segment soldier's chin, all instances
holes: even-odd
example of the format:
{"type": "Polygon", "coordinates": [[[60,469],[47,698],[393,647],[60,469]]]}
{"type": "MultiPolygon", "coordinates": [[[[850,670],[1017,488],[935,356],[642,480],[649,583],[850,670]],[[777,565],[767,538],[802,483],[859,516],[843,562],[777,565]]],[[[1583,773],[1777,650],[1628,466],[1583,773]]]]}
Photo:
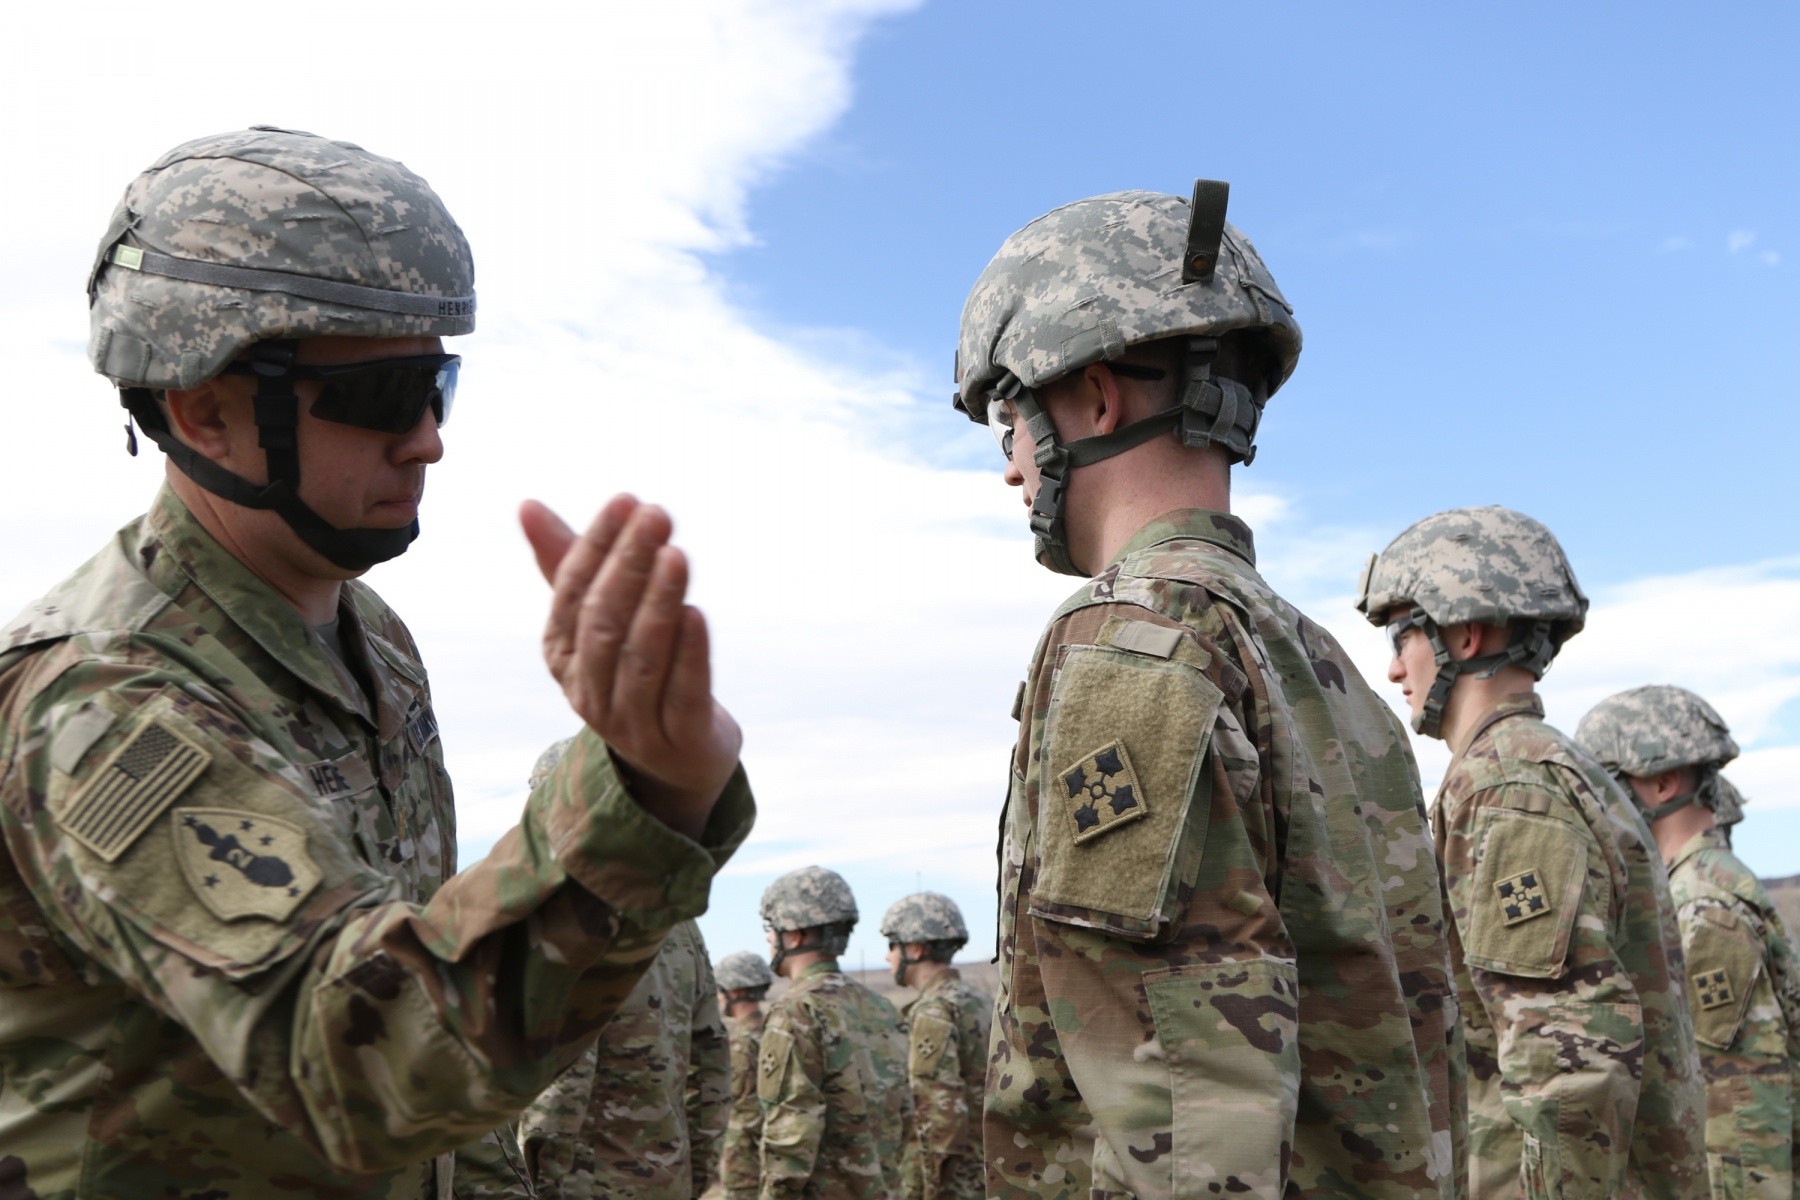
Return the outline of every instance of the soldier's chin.
{"type": "Polygon", "coordinates": [[[420,503],[416,500],[377,503],[370,508],[361,523],[361,527],[379,529],[397,529],[405,527],[419,516],[420,503]]]}

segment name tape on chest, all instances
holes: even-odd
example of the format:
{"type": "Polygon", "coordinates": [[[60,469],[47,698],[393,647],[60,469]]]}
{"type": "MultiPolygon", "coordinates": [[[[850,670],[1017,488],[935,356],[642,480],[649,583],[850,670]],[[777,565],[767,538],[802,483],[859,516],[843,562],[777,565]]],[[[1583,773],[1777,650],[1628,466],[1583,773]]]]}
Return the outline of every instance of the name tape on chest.
{"type": "Polygon", "coordinates": [[[316,798],[326,799],[358,794],[375,786],[376,781],[372,771],[360,755],[350,754],[334,760],[325,760],[303,765],[299,769],[316,798]]]}
{"type": "Polygon", "coordinates": [[[116,861],[175,799],[200,777],[212,760],[211,752],[176,730],[155,719],[143,723],[70,798],[67,804],[52,810],[53,819],[69,836],[110,863],[116,861]]]}
{"type": "Polygon", "coordinates": [[[405,726],[407,738],[416,754],[423,754],[425,750],[439,735],[439,728],[433,711],[429,706],[415,701],[416,708],[408,714],[405,726]]]}

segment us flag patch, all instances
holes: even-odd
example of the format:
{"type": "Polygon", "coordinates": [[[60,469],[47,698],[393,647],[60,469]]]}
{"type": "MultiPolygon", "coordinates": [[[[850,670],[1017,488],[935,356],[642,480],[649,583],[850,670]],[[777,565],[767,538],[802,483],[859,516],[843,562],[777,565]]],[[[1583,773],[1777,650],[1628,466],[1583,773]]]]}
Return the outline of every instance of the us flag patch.
{"type": "Polygon", "coordinates": [[[159,814],[207,769],[212,754],[191,740],[153,719],[144,725],[101,766],[54,818],[66,833],[108,862],[115,861],[143,833],[159,814]]]}

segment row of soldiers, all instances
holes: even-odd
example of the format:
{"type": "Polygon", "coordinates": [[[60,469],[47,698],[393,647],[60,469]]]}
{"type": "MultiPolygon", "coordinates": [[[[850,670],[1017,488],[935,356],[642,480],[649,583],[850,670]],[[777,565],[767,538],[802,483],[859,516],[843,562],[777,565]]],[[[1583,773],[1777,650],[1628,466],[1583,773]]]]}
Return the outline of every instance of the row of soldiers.
{"type": "MultiPolygon", "coordinates": [[[[1545,724],[1537,684],[1589,605],[1550,531],[1507,507],[1450,509],[1406,529],[1365,572],[1357,608],[1393,640],[1389,670],[1419,731],[1454,754],[1429,819],[1405,729],[1332,637],[1261,578],[1251,528],[1231,511],[1232,471],[1253,461],[1262,411],[1299,363],[1301,329],[1259,253],[1226,218],[1227,187],[1200,180],[1190,199],[1132,190],[1056,208],[1008,237],[968,293],[956,355],[956,409],[992,432],[1044,566],[1082,581],[1049,619],[1013,704],[1018,730],[999,842],[999,972],[980,1103],[980,1187],[997,1200],[1661,1197],[1794,1195],[1796,975],[1780,920],[1716,827],[1734,800],[1718,771],[1735,747],[1699,698],[1663,688],[1623,693],[1566,736],[1545,724]]],[[[88,270],[89,358],[166,465],[151,507],[0,633],[0,1196],[62,1200],[278,1196],[473,1200],[542,1178],[577,1188],[613,1163],[644,1179],[671,1168],[659,1144],[596,1148],[614,1113],[573,1109],[603,1052],[665,1063],[689,1015],[621,1012],[696,915],[756,816],[737,722],[712,694],[710,639],[666,512],[622,494],[579,531],[530,502],[520,524],[550,593],[543,662],[581,726],[485,859],[458,871],[455,807],[426,670],[404,622],[358,577],[414,541],[427,467],[441,460],[462,361],[441,340],[475,329],[474,263],[461,229],[423,178],[354,144],[264,126],[182,144],[131,182],[88,270]],[[519,1117],[565,1082],[571,1110],[519,1117]]],[[[972,1080],[973,1029],[915,1004],[904,1051],[893,1015],[834,971],[854,902],[823,873],[801,874],[764,899],[774,961],[793,985],[769,1016],[755,1060],[761,1193],[887,1197],[916,1184],[975,1188],[972,1129],[957,1154],[926,1138],[905,1078],[928,1066],[972,1080]]],[[[896,926],[891,962],[916,984],[949,940],[896,926]]],[[[549,435],[527,401],[504,419],[523,442],[549,435]]]]}

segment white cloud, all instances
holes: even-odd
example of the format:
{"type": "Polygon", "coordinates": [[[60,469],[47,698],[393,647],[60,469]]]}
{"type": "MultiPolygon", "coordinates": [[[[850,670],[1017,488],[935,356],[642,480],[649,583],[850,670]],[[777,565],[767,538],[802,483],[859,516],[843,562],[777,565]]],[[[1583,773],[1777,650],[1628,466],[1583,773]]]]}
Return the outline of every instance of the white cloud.
{"type": "Polygon", "coordinates": [[[1727,252],[1732,255],[1737,255],[1750,248],[1754,245],[1757,239],[1757,235],[1753,230],[1733,230],[1727,237],[1727,252]]]}
{"type": "Polygon", "coordinates": [[[1692,239],[1684,235],[1674,235],[1664,239],[1657,247],[1658,253],[1672,253],[1681,252],[1694,248],[1692,239]]]}

